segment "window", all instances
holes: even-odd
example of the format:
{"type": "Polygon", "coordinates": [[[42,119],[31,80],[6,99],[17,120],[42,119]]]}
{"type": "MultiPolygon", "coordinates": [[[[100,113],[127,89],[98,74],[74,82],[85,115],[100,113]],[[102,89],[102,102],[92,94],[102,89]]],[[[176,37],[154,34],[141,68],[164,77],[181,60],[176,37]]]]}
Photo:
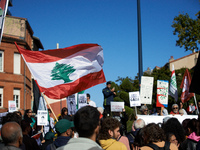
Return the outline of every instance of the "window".
{"type": "Polygon", "coordinates": [[[19,53],[14,53],[14,74],[20,74],[21,70],[20,72],[21,68],[21,63],[20,63],[21,61],[21,57],[19,53]]]}
{"type": "Polygon", "coordinates": [[[0,107],[3,107],[3,88],[0,88],[0,107]]]}
{"type": "Polygon", "coordinates": [[[4,58],[4,52],[2,51],[0,51],[0,72],[3,72],[4,58]]]}
{"type": "Polygon", "coordinates": [[[16,102],[16,106],[19,110],[20,106],[20,90],[18,89],[14,89],[13,94],[13,100],[16,102]]]}

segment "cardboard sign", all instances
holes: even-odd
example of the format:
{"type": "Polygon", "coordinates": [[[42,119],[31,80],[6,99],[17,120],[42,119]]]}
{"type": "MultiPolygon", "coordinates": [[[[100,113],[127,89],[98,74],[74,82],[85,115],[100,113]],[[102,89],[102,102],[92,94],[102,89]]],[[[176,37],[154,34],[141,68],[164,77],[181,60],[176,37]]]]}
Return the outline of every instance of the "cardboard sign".
{"type": "Polygon", "coordinates": [[[38,110],[37,113],[37,125],[41,125],[41,126],[49,124],[48,123],[48,114],[46,113],[49,113],[45,110],[38,110]]]}
{"type": "Polygon", "coordinates": [[[87,105],[87,99],[86,94],[78,94],[78,104],[79,108],[78,106],[79,110],[82,106],[83,107],[87,105]]]}
{"type": "Polygon", "coordinates": [[[130,107],[139,106],[141,106],[140,100],[140,96],[139,91],[135,91],[137,92],[129,92],[129,95],[130,107]]]}
{"type": "Polygon", "coordinates": [[[73,95],[67,97],[67,101],[68,111],[68,115],[74,115],[76,112],[76,102],[77,96],[76,98],[77,94],[73,94],[73,95]]]}
{"type": "Polygon", "coordinates": [[[122,112],[122,111],[124,108],[124,102],[111,102],[111,112],[122,112]]]}
{"type": "Polygon", "coordinates": [[[168,86],[169,82],[166,80],[157,80],[157,100],[156,107],[167,107],[168,105],[168,86]]]}
{"type": "Polygon", "coordinates": [[[17,101],[8,101],[8,105],[9,107],[8,111],[11,112],[17,111],[16,102],[17,101]]]}
{"type": "Polygon", "coordinates": [[[140,100],[141,104],[152,104],[152,99],[153,87],[153,83],[154,79],[155,78],[151,77],[142,76],[141,80],[140,95],[140,100]]]}

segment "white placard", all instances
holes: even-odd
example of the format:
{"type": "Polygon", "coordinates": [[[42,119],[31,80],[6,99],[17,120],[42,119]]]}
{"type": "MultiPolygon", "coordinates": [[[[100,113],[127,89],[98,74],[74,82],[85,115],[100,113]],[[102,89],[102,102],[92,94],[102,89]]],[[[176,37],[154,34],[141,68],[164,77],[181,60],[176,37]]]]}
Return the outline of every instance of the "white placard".
{"type": "Polygon", "coordinates": [[[157,80],[157,99],[156,106],[159,107],[168,107],[168,84],[169,84],[168,80],[157,80]]]}
{"type": "Polygon", "coordinates": [[[8,105],[9,107],[8,111],[11,112],[17,111],[16,105],[16,101],[8,101],[8,105]]]}
{"type": "Polygon", "coordinates": [[[141,79],[140,95],[140,100],[141,104],[152,104],[152,100],[153,86],[154,77],[150,77],[142,76],[141,79]]]}
{"type": "Polygon", "coordinates": [[[79,108],[78,106],[79,110],[82,106],[83,107],[87,105],[87,99],[86,94],[78,94],[78,104],[79,108]]]}
{"type": "Polygon", "coordinates": [[[124,102],[111,102],[111,112],[122,112],[122,111],[124,108],[124,102]]]}
{"type": "Polygon", "coordinates": [[[140,97],[139,91],[135,91],[137,92],[129,92],[129,95],[130,107],[139,106],[141,106],[140,97]]]}
{"type": "Polygon", "coordinates": [[[48,118],[47,111],[45,110],[38,110],[37,113],[37,125],[41,126],[49,124],[48,123],[48,118]]]}
{"type": "Polygon", "coordinates": [[[73,94],[73,95],[67,97],[67,103],[68,111],[68,115],[74,115],[76,112],[76,103],[77,99],[76,101],[77,97],[76,98],[77,94],[73,94]]]}

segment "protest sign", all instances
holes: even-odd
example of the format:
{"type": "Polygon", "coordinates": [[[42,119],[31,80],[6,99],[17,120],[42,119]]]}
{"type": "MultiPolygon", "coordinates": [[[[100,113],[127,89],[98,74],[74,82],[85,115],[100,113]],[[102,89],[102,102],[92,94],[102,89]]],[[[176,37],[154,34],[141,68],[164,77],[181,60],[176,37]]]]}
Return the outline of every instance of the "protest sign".
{"type": "Polygon", "coordinates": [[[130,107],[139,106],[141,106],[140,99],[139,91],[135,91],[137,92],[129,92],[129,95],[130,107]]]}
{"type": "Polygon", "coordinates": [[[76,112],[76,106],[77,98],[77,94],[73,94],[73,95],[67,97],[67,103],[68,111],[68,115],[74,115],[76,112]]]}
{"type": "Polygon", "coordinates": [[[156,107],[167,107],[168,105],[168,81],[166,80],[157,80],[157,100],[156,107]]]}
{"type": "Polygon", "coordinates": [[[37,125],[41,125],[41,126],[49,124],[48,123],[48,115],[46,110],[38,110],[37,113],[37,125]]]}
{"type": "Polygon", "coordinates": [[[8,104],[9,106],[8,111],[11,112],[17,111],[16,105],[16,101],[11,101],[13,100],[9,101],[8,100],[8,104]]]}
{"type": "Polygon", "coordinates": [[[79,108],[78,106],[79,110],[82,106],[83,107],[87,105],[87,99],[86,94],[78,94],[78,104],[79,108]]]}
{"type": "Polygon", "coordinates": [[[152,104],[152,100],[153,84],[154,79],[155,78],[151,77],[142,76],[141,80],[140,95],[140,100],[141,104],[152,104]]]}
{"type": "Polygon", "coordinates": [[[124,108],[124,102],[111,102],[111,112],[122,112],[122,111],[124,108]]]}

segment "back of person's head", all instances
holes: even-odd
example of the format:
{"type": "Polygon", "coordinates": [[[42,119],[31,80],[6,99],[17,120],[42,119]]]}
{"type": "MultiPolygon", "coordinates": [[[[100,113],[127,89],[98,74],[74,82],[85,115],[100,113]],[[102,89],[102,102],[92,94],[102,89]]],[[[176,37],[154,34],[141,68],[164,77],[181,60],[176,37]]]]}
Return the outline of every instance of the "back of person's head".
{"type": "Polygon", "coordinates": [[[185,132],[185,135],[188,135],[187,130],[187,126],[188,122],[192,119],[185,119],[182,121],[182,125],[185,132]]]}
{"type": "Polygon", "coordinates": [[[21,123],[21,128],[24,133],[28,128],[32,128],[30,126],[30,122],[26,120],[22,120],[21,123]]]}
{"type": "Polygon", "coordinates": [[[98,139],[99,137],[99,140],[106,140],[111,138],[111,135],[109,134],[109,130],[112,131],[113,131],[117,128],[120,127],[120,123],[117,119],[109,117],[105,118],[102,122],[100,131],[99,135],[98,139]]]}
{"type": "Polygon", "coordinates": [[[197,133],[198,125],[199,125],[197,120],[193,118],[193,119],[190,120],[187,125],[187,130],[188,128],[187,133],[189,134],[193,132],[197,133]]]}
{"type": "Polygon", "coordinates": [[[165,135],[163,130],[160,126],[159,128],[159,125],[154,123],[151,123],[149,124],[142,129],[144,133],[144,143],[146,144],[156,142],[165,141],[165,135]]]}
{"type": "Polygon", "coordinates": [[[18,142],[20,142],[19,145],[22,143],[22,139],[23,135],[22,136],[22,131],[19,124],[15,122],[8,122],[4,124],[1,129],[1,136],[5,145],[9,145],[16,144],[18,142]]]}
{"type": "Polygon", "coordinates": [[[22,118],[16,113],[8,113],[6,116],[2,117],[2,125],[8,122],[15,122],[19,124],[20,126],[22,118]]]}
{"type": "Polygon", "coordinates": [[[144,127],[145,125],[145,123],[143,119],[139,119],[135,121],[134,122],[134,128],[136,129],[140,129],[144,127]]]}
{"type": "Polygon", "coordinates": [[[75,128],[78,133],[80,137],[84,137],[89,138],[93,135],[95,130],[99,124],[100,122],[99,118],[100,114],[98,110],[97,109],[97,108],[90,106],[86,106],[81,108],[75,113],[74,118],[74,124],[75,128]]]}
{"type": "Polygon", "coordinates": [[[178,141],[178,143],[182,143],[185,139],[185,132],[183,126],[182,126],[177,118],[173,118],[173,117],[169,119],[168,119],[166,123],[164,124],[163,125],[163,129],[165,133],[170,133],[168,132],[175,134],[176,137],[178,141]]]}
{"type": "Polygon", "coordinates": [[[144,142],[144,135],[143,128],[141,129],[139,129],[135,137],[134,144],[134,146],[141,147],[145,145],[144,142]]]}

